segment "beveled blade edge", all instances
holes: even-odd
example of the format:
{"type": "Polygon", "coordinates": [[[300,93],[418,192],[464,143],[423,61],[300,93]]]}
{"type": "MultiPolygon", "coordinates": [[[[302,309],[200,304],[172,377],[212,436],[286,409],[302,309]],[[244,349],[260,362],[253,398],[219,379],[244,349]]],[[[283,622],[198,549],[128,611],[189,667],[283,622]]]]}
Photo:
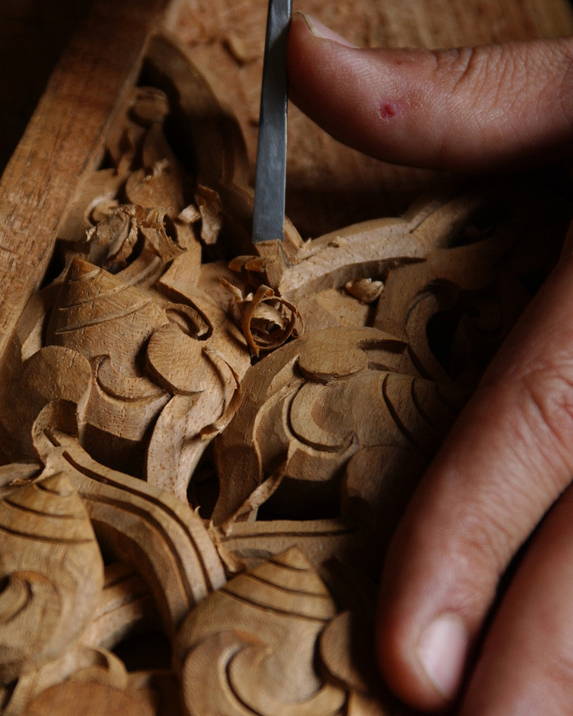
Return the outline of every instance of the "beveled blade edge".
{"type": "Polygon", "coordinates": [[[282,240],[285,210],[287,127],[287,39],[292,7],[292,0],[269,0],[266,41],[262,85],[259,132],[257,155],[252,237],[253,243],[276,239],[282,240]]]}

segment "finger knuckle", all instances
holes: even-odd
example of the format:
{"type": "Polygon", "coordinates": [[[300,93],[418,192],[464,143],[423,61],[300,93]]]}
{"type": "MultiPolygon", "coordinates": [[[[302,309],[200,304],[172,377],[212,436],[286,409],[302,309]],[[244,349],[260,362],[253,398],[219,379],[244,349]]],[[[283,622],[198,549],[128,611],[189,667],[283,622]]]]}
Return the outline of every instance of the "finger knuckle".
{"type": "Polygon", "coordinates": [[[462,565],[469,593],[474,594],[490,591],[496,584],[515,548],[516,532],[510,518],[511,513],[504,509],[504,503],[508,501],[501,495],[488,494],[479,500],[466,505],[456,521],[457,536],[454,559],[462,565]]]}
{"type": "Polygon", "coordinates": [[[521,377],[520,384],[523,396],[524,413],[528,416],[531,423],[530,428],[536,435],[538,444],[544,446],[553,456],[565,461],[568,472],[573,470],[573,398],[573,361],[571,364],[539,368],[528,372],[521,377]]]}
{"type": "Polygon", "coordinates": [[[442,78],[447,78],[451,84],[451,89],[454,90],[462,86],[467,80],[479,75],[486,60],[485,54],[478,48],[467,47],[465,48],[456,48],[445,50],[437,50],[432,52],[434,63],[434,71],[442,78]]]}

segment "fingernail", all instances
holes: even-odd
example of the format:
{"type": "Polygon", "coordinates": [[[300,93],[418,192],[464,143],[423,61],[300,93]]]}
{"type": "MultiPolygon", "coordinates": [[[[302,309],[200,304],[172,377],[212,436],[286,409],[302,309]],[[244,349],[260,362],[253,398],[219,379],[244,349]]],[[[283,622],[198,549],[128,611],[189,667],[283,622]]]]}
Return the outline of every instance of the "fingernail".
{"type": "Polygon", "coordinates": [[[309,31],[315,36],[319,38],[333,41],[350,48],[356,48],[356,46],[312,16],[298,11],[295,15],[301,17],[305,23],[309,31]]]}
{"type": "Polygon", "coordinates": [[[438,617],[426,627],[418,643],[418,657],[428,677],[442,697],[448,701],[452,700],[456,694],[462,678],[468,646],[468,635],[463,620],[455,613],[445,613],[438,617]]]}

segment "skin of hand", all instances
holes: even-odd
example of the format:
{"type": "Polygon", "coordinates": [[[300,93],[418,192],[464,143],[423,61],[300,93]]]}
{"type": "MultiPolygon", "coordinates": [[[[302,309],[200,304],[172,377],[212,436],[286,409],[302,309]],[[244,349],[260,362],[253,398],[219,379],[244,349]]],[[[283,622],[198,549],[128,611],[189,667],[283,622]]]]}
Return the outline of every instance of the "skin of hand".
{"type": "MultiPolygon", "coordinates": [[[[446,709],[455,701],[462,716],[564,715],[573,713],[573,489],[570,485],[573,474],[573,235],[571,231],[557,266],[507,339],[420,485],[395,535],[384,570],[377,627],[377,645],[380,667],[387,682],[404,701],[425,712],[446,709]],[[535,530],[532,538],[475,654],[474,649],[495,599],[499,581],[513,556],[535,530]]],[[[289,71],[292,98],[302,110],[339,140],[385,160],[418,166],[471,170],[570,154],[573,131],[573,39],[552,40],[443,51],[359,49],[311,17],[296,14],[289,35],[289,71]]]]}

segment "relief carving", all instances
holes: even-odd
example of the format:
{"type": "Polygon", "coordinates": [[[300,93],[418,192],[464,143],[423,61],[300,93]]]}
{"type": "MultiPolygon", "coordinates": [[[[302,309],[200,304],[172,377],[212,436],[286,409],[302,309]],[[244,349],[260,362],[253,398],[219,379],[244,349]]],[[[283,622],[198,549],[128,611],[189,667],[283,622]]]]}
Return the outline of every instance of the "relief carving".
{"type": "MultiPolygon", "coordinates": [[[[358,223],[306,241],[287,219],[283,246],[249,244],[249,225],[253,198],[246,149],[236,118],[224,108],[183,47],[165,34],[150,39],[142,75],[147,85],[129,88],[105,137],[105,158],[80,187],[59,226],[57,248],[47,279],[26,306],[0,368],[0,695],[6,715],[100,713],[241,716],[377,716],[408,713],[380,685],[371,660],[374,605],[382,553],[425,468],[476,383],[488,359],[530,296],[533,268],[550,263],[534,241],[537,224],[509,202],[509,219],[490,213],[493,200],[485,191],[422,199],[402,216],[358,223]]],[[[253,48],[239,36],[228,36],[228,52],[248,63],[253,48]]]]}

